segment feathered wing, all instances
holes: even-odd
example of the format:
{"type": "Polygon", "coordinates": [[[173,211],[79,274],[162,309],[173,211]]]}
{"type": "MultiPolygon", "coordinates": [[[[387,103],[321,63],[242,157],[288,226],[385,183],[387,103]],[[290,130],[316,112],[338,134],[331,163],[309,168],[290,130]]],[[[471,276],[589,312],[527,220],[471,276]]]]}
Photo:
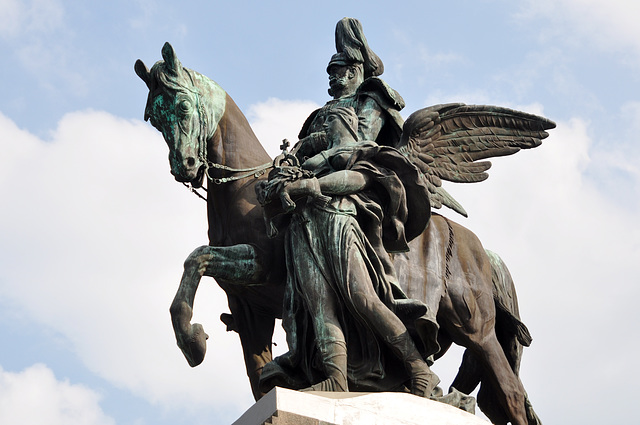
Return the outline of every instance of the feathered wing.
{"type": "Polygon", "coordinates": [[[465,216],[464,208],[449,195],[442,187],[442,180],[463,183],[479,182],[488,178],[487,170],[491,167],[491,162],[482,160],[493,157],[511,155],[521,150],[537,147],[548,134],[545,130],[555,128],[555,123],[542,117],[502,107],[482,105],[467,105],[459,103],[432,106],[416,111],[405,121],[402,135],[397,146],[425,175],[431,196],[432,207],[439,208],[444,205],[465,216]]]}

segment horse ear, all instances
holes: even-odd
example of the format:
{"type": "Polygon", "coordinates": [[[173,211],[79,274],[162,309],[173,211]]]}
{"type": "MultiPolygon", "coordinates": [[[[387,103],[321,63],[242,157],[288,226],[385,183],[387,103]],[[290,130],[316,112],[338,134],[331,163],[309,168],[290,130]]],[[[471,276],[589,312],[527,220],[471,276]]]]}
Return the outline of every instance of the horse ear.
{"type": "Polygon", "coordinates": [[[179,75],[182,70],[182,66],[176,55],[174,50],[170,43],[166,42],[162,49],[162,56],[170,71],[175,75],[179,75]]]}
{"type": "Polygon", "coordinates": [[[151,88],[151,84],[150,73],[148,69],[144,63],[139,59],[135,62],[135,64],[134,68],[136,73],[145,83],[150,90],[151,88]]]}

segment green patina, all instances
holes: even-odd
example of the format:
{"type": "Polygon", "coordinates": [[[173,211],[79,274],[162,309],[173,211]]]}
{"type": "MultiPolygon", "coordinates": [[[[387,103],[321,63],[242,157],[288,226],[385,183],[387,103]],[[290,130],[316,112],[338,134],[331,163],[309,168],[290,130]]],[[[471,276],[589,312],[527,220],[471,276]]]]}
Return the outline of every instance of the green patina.
{"type": "Polygon", "coordinates": [[[160,130],[171,148],[176,147],[176,138],[180,137],[185,146],[191,145],[197,148],[200,141],[210,137],[215,133],[219,122],[225,112],[226,102],[226,93],[218,84],[206,77],[194,71],[183,68],[179,80],[173,79],[176,85],[168,86],[160,93],[150,100],[149,111],[150,123],[160,130]]]}
{"type": "Polygon", "coordinates": [[[166,43],[162,51],[163,61],[158,61],[148,72],[142,63],[136,65],[136,71],[151,89],[145,112],[145,119],[149,119],[152,125],[162,133],[170,149],[171,166],[175,173],[180,170],[180,158],[185,158],[196,152],[200,160],[205,160],[206,141],[213,136],[225,111],[227,94],[217,83],[199,73],[182,66],[170,44],[166,43]]]}

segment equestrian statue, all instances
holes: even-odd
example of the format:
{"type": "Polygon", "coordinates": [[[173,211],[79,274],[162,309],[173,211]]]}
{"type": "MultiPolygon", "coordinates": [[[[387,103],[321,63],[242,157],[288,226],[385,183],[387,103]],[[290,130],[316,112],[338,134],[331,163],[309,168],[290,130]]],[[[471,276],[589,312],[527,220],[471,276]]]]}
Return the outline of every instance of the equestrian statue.
{"type": "Polygon", "coordinates": [[[351,391],[402,391],[451,403],[454,394],[470,394],[479,384],[478,405],[494,424],[540,425],[519,377],[522,349],[531,343],[531,335],[520,319],[514,283],[501,257],[485,249],[472,231],[433,211],[444,206],[466,216],[464,208],[442,187],[442,180],[461,183],[483,182],[491,165],[487,158],[509,155],[538,146],[556,124],[545,118],[497,106],[452,103],[427,107],[402,118],[403,98],[379,77],[384,69],[381,59],[370,49],[358,19],[344,18],[336,26],[336,54],[331,57],[327,69],[332,99],[308,117],[292,150],[282,144],[283,153],[271,159],[233,99],[213,80],[182,66],[169,42],[162,47],[162,59],[149,70],[139,59],[134,70],[150,89],[143,117],[162,133],[168,147],[172,175],[193,190],[206,190],[209,244],[195,249],[186,259],[180,285],[169,310],[178,345],[192,368],[203,362],[208,337],[201,324],[191,323],[194,299],[202,276],[212,276],[227,294],[230,313],[220,315],[227,328],[239,334],[251,387],[256,400],[276,385],[298,390],[351,391]],[[438,386],[440,380],[430,368],[454,343],[466,348],[460,368],[446,396],[438,386]],[[282,317],[289,351],[274,359],[271,350],[275,319],[282,317]]]}

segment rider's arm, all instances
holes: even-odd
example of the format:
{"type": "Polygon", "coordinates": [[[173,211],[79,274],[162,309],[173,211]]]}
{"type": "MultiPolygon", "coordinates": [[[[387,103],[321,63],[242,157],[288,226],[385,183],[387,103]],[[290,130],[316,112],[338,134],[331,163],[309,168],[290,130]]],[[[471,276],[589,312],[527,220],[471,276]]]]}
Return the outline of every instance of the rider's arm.
{"type": "Polygon", "coordinates": [[[326,195],[346,195],[359,192],[366,188],[369,184],[369,178],[364,174],[357,171],[349,170],[343,170],[341,171],[337,171],[318,179],[321,192],[326,195]]]}
{"type": "Polygon", "coordinates": [[[314,132],[305,137],[297,142],[295,146],[291,149],[291,154],[294,155],[302,162],[307,158],[313,156],[327,148],[328,143],[327,142],[325,132],[314,132]]]}
{"type": "Polygon", "coordinates": [[[286,194],[294,199],[303,196],[338,195],[346,195],[358,192],[366,188],[369,184],[369,178],[364,174],[357,171],[349,170],[343,170],[334,172],[320,178],[308,178],[296,180],[287,184],[283,189],[286,194]]]}
{"type": "Polygon", "coordinates": [[[304,169],[313,171],[319,169],[323,165],[328,164],[327,155],[325,151],[321,151],[321,152],[308,159],[302,163],[301,167],[304,169]]]}

